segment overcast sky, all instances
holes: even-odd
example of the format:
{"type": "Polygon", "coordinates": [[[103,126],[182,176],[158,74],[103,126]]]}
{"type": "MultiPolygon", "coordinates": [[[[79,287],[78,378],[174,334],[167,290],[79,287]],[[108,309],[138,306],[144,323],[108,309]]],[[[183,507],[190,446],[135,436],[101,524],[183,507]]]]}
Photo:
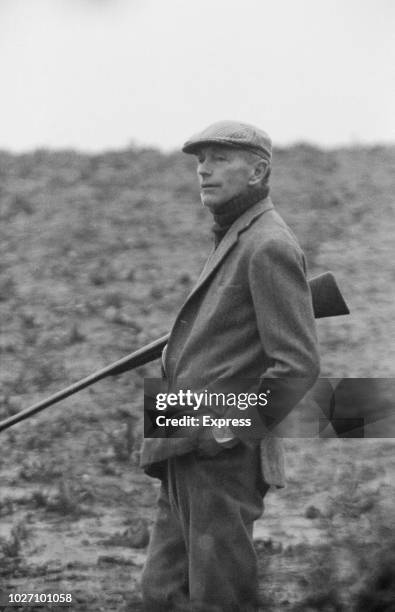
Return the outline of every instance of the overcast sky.
{"type": "Polygon", "coordinates": [[[156,145],[166,149],[178,147],[190,134],[219,119],[237,119],[256,124],[267,130],[277,144],[304,141],[325,145],[383,142],[395,142],[395,1],[386,0],[0,0],[0,147],[18,151],[44,146],[54,148],[72,147],[87,150],[125,147],[131,143],[156,145]]]}

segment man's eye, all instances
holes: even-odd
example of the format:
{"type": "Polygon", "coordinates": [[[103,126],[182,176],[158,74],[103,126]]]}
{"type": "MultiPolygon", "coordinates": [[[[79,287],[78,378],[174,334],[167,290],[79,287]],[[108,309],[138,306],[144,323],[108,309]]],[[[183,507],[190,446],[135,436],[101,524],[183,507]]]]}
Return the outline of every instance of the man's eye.
{"type": "Polygon", "coordinates": [[[226,161],[227,159],[227,157],[223,155],[217,155],[216,154],[215,159],[221,161],[226,161]]]}

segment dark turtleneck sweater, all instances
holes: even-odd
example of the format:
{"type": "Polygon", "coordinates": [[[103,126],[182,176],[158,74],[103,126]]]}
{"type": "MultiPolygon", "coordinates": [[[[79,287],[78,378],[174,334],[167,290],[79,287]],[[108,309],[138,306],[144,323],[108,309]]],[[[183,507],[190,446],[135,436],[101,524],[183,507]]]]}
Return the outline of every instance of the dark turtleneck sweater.
{"type": "Polygon", "coordinates": [[[255,204],[269,195],[269,186],[266,184],[258,188],[249,189],[219,206],[213,212],[214,224],[212,228],[214,234],[215,246],[216,248],[228,230],[238,217],[255,204]]]}

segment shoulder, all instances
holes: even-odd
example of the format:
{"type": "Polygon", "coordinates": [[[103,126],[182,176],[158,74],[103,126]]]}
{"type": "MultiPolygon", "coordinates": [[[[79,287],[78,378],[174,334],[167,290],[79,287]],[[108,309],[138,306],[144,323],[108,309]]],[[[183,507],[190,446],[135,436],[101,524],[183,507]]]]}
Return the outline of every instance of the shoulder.
{"type": "Polygon", "coordinates": [[[249,227],[240,237],[250,258],[266,256],[273,258],[283,257],[288,258],[304,259],[303,251],[295,235],[291,229],[276,210],[270,209],[255,219],[249,227]]]}

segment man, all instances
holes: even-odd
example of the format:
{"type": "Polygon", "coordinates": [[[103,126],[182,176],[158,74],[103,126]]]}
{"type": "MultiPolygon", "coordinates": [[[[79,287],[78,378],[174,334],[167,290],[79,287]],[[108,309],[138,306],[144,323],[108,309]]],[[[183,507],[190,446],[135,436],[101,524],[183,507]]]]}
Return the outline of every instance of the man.
{"type": "Polygon", "coordinates": [[[252,540],[253,523],[262,513],[264,496],[270,485],[284,486],[280,442],[268,432],[292,406],[291,394],[295,403],[313,384],[319,372],[315,322],[303,254],[293,234],[275,210],[269,196],[272,149],[271,140],[265,132],[247,124],[224,121],[212,125],[186,142],[182,151],[196,156],[202,203],[213,214],[215,246],[199,279],[177,316],[163,358],[163,366],[169,389],[176,389],[184,380],[199,390],[214,390],[222,380],[256,381],[255,392],[266,390],[277,380],[280,399],[264,421],[266,428],[261,440],[245,439],[234,430],[197,427],[192,435],[167,439],[145,439],[141,463],[148,473],[162,480],[157,519],[152,535],[142,581],[144,606],[147,611],[249,612],[257,609],[257,561],[252,540]],[[294,389],[289,381],[298,381],[294,389]]]}

